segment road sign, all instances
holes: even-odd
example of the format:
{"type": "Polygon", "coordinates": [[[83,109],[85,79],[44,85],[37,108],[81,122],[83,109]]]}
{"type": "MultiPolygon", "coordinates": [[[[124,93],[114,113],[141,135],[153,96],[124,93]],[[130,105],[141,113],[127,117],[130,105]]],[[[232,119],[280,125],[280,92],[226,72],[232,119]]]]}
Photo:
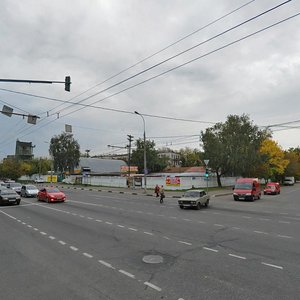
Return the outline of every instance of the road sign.
{"type": "Polygon", "coordinates": [[[205,159],[204,162],[206,166],[208,165],[209,161],[209,159],[205,159]]]}

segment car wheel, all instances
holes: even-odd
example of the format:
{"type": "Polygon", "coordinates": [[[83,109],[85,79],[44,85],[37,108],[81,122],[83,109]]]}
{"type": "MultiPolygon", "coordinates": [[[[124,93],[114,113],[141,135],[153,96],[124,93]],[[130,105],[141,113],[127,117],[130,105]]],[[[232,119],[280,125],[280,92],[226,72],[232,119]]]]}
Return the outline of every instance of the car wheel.
{"type": "Polygon", "coordinates": [[[19,205],[20,203],[20,199],[18,200],[16,200],[16,205],[19,205]]]}
{"type": "Polygon", "coordinates": [[[50,198],[47,198],[47,203],[51,203],[50,198]]]}
{"type": "Polygon", "coordinates": [[[178,206],[181,208],[179,209],[183,209],[184,208],[183,205],[178,206]]]}
{"type": "Polygon", "coordinates": [[[209,201],[208,199],[205,203],[205,207],[208,207],[209,203],[209,201]]]}
{"type": "Polygon", "coordinates": [[[200,202],[199,201],[196,207],[197,210],[200,210],[201,206],[200,202]]]}
{"type": "Polygon", "coordinates": [[[252,203],[255,199],[253,195],[252,195],[250,199],[250,200],[252,203]]]}

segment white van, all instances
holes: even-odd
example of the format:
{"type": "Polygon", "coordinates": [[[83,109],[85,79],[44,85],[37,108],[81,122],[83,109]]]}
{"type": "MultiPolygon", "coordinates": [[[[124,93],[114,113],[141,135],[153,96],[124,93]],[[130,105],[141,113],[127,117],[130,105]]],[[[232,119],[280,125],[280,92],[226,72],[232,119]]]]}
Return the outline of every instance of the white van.
{"type": "Polygon", "coordinates": [[[294,185],[295,181],[295,178],[293,177],[285,177],[284,180],[284,185],[286,185],[290,186],[294,185]]]}

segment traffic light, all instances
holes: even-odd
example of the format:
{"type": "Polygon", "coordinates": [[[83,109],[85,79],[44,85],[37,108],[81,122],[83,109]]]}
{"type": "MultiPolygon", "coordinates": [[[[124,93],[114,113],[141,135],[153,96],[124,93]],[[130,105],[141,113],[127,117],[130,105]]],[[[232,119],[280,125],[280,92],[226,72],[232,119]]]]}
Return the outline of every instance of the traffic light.
{"type": "Polygon", "coordinates": [[[209,172],[208,168],[206,168],[205,175],[206,178],[210,177],[209,176],[209,172]]]}
{"type": "Polygon", "coordinates": [[[70,76],[66,76],[65,79],[65,91],[71,92],[70,91],[71,80],[70,76]]]}

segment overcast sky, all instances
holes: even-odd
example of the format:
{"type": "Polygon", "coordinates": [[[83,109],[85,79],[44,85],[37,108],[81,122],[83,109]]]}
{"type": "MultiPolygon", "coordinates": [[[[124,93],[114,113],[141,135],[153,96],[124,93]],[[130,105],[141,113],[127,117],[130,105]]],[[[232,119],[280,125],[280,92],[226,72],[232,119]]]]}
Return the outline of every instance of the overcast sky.
{"type": "Polygon", "coordinates": [[[299,100],[300,84],[300,16],[296,17],[227,47],[223,47],[246,36],[300,12],[300,2],[294,0],[256,19],[228,32],[150,70],[114,87],[110,87],[129,77],[215,36],[283,2],[272,0],[203,0],[199,1],[177,0],[50,0],[0,0],[0,78],[63,81],[68,74],[72,78],[71,92],[64,91],[64,84],[36,84],[0,82],[0,106],[6,105],[12,107],[16,113],[32,114],[40,117],[36,125],[31,125],[20,116],[8,117],[0,113],[0,159],[14,153],[16,140],[33,143],[35,157],[47,157],[50,138],[62,133],[66,124],[72,125],[74,137],[80,143],[82,153],[89,148],[91,155],[113,152],[107,145],[126,146],[128,133],[136,138],[143,138],[143,119],[133,111],[143,114],[173,118],[169,119],[145,116],[146,136],[154,140],[158,148],[167,146],[175,150],[186,147],[201,149],[199,142],[199,135],[201,131],[217,122],[224,122],[229,114],[248,114],[253,123],[262,126],[285,123],[299,120],[284,127],[273,127],[273,137],[284,149],[300,146],[299,136],[300,128],[300,106],[299,100]],[[167,73],[156,76],[199,57],[199,59],[167,73]],[[91,107],[67,104],[63,101],[78,102],[91,107]],[[191,35],[161,52],[165,48],[188,35],[191,35]],[[20,92],[52,99],[24,95],[20,92]]]}

